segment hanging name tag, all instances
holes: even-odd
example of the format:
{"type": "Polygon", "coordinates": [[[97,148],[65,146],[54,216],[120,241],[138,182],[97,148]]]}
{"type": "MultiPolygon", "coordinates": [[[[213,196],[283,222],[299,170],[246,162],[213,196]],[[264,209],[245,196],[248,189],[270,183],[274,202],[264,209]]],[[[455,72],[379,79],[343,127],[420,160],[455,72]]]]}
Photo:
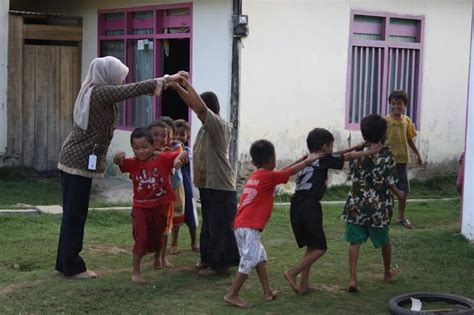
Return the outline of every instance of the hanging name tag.
{"type": "Polygon", "coordinates": [[[96,170],[97,160],[97,156],[94,154],[90,154],[92,155],[89,155],[88,165],[88,169],[91,170],[96,170]]]}

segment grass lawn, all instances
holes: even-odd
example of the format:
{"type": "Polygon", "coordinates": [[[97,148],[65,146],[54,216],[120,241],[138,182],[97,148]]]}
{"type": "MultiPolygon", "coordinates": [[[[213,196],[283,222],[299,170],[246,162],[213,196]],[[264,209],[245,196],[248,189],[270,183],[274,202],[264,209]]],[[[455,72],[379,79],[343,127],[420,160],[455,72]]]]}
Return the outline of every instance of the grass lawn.
{"type": "Polygon", "coordinates": [[[280,291],[277,300],[271,303],[263,302],[257,276],[253,272],[243,289],[242,296],[254,305],[252,309],[243,311],[223,304],[222,297],[232,281],[231,277],[212,277],[207,278],[199,277],[193,267],[198,260],[198,255],[190,251],[188,234],[185,227],[181,230],[180,247],[183,253],[171,257],[174,268],[151,272],[150,257],[145,258],[144,276],[150,283],[141,286],[135,285],[130,280],[131,255],[129,250],[132,244],[130,217],[128,212],[106,211],[91,211],[87,223],[83,254],[90,268],[103,274],[99,279],[76,281],[63,279],[53,272],[60,217],[49,215],[0,215],[0,313],[177,313],[199,313],[280,314],[303,313],[338,314],[379,314],[388,313],[388,300],[396,295],[418,291],[439,291],[474,297],[474,247],[468,244],[458,232],[459,201],[439,201],[426,203],[411,203],[407,210],[408,216],[417,227],[412,231],[395,225],[390,231],[393,245],[393,264],[397,273],[395,282],[389,284],[381,282],[383,268],[380,252],[369,243],[362,246],[358,272],[361,291],[355,295],[344,291],[348,278],[347,245],[341,238],[345,224],[339,219],[341,206],[325,206],[323,210],[329,250],[315,265],[311,274],[311,281],[319,291],[307,296],[294,295],[282,276],[282,272],[294,264],[304,251],[297,249],[290,227],[288,207],[276,208],[272,218],[263,235],[263,242],[267,250],[269,259],[268,268],[271,286],[280,291]]]}
{"type": "MultiPolygon", "coordinates": [[[[27,169],[17,168],[0,168],[0,204],[0,209],[13,208],[18,208],[18,204],[37,205],[61,205],[62,203],[60,178],[44,178],[39,176],[33,171],[27,169]]],[[[434,176],[426,181],[412,180],[411,183],[412,192],[408,197],[412,199],[429,198],[446,198],[458,196],[455,187],[456,177],[451,175],[449,176],[434,176]]],[[[349,189],[347,185],[331,186],[324,195],[323,200],[345,200],[349,189]]],[[[115,203],[105,202],[101,200],[91,199],[90,207],[127,206],[131,205],[127,203],[115,203]]],[[[285,193],[276,196],[275,201],[280,202],[290,200],[291,194],[285,193]]]]}

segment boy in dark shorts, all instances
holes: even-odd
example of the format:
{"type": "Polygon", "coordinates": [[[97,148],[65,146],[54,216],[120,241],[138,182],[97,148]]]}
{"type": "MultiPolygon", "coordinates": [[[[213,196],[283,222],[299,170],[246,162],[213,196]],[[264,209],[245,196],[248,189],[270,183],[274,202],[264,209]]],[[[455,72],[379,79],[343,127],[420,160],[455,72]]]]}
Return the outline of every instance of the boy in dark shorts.
{"type": "MultiPolygon", "coordinates": [[[[352,162],[349,177],[353,183],[346,202],[343,213],[343,217],[346,221],[346,225],[344,238],[350,243],[349,252],[350,278],[348,288],[349,293],[358,291],[356,270],[359,251],[361,244],[370,238],[375,248],[381,248],[384,265],[384,281],[391,281],[395,275],[391,267],[391,246],[388,227],[390,223],[393,209],[393,200],[390,191],[394,192],[399,198],[404,198],[404,193],[395,186],[397,179],[396,162],[389,148],[385,145],[378,153],[352,162]]],[[[370,148],[384,143],[387,129],[387,123],[383,117],[374,114],[365,117],[361,122],[361,130],[363,138],[368,143],[370,148]]]]}
{"type": "Polygon", "coordinates": [[[406,197],[409,194],[410,188],[407,172],[407,165],[410,161],[408,146],[415,153],[418,166],[422,166],[423,162],[420,154],[413,140],[417,135],[415,126],[409,117],[404,114],[408,105],[409,99],[408,94],[404,91],[399,90],[391,93],[388,99],[390,106],[390,113],[384,118],[387,122],[387,130],[386,143],[390,149],[396,162],[396,168],[398,176],[398,180],[396,185],[398,189],[404,192],[404,198],[399,199],[398,205],[399,209],[397,223],[409,229],[414,229],[413,224],[405,217],[406,197]]]}
{"type": "Polygon", "coordinates": [[[292,228],[298,245],[301,248],[306,246],[306,251],[299,263],[284,273],[284,276],[295,293],[303,294],[311,292],[315,290],[309,286],[309,276],[311,265],[322,256],[327,250],[326,238],[324,233],[322,221],[323,219],[320,201],[326,190],[328,173],[328,169],[342,169],[344,165],[344,161],[357,158],[377,152],[383,146],[375,147],[365,152],[350,152],[363,147],[364,143],[351,148],[333,154],[333,149],[334,137],[328,130],[321,128],[315,128],[307,135],[307,146],[309,151],[314,154],[324,154],[324,156],[318,159],[298,173],[297,184],[295,192],[291,199],[290,214],[292,228]],[[301,280],[299,284],[297,282],[297,277],[301,272],[301,280]]]}

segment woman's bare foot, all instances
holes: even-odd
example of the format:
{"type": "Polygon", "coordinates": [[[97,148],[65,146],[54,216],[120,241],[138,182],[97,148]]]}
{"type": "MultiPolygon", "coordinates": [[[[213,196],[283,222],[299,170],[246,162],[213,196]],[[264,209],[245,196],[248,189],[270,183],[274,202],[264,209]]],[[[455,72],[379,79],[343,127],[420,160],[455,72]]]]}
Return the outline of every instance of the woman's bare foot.
{"type": "Polygon", "coordinates": [[[240,308],[250,308],[251,306],[252,305],[248,303],[237,296],[231,296],[225,295],[224,298],[224,302],[240,308]]]}
{"type": "Polygon", "coordinates": [[[200,252],[200,248],[196,245],[191,245],[192,252],[193,251],[199,253],[200,252]]]}
{"type": "Polygon", "coordinates": [[[93,271],[87,270],[85,271],[75,275],[66,277],[66,278],[71,279],[89,279],[98,278],[99,276],[99,274],[93,271]]]}
{"type": "Polygon", "coordinates": [[[275,300],[277,296],[278,292],[277,290],[271,290],[269,294],[264,294],[266,295],[264,297],[265,301],[269,302],[275,300]]]}
{"type": "Polygon", "coordinates": [[[358,292],[359,288],[358,289],[357,281],[355,280],[350,280],[349,282],[347,291],[351,293],[353,293],[358,292]]]}
{"type": "Polygon", "coordinates": [[[287,270],[283,275],[289,284],[292,289],[295,293],[299,293],[298,287],[296,283],[296,276],[292,276],[287,270]]]}
{"type": "Polygon", "coordinates": [[[394,280],[395,274],[394,270],[391,268],[390,267],[389,271],[384,273],[384,282],[392,282],[394,280]]]}
{"type": "Polygon", "coordinates": [[[313,293],[317,291],[317,289],[312,287],[306,286],[308,287],[301,287],[301,285],[298,289],[300,294],[302,295],[309,294],[313,293]]]}
{"type": "Polygon", "coordinates": [[[173,255],[178,254],[180,253],[177,247],[178,246],[171,246],[170,249],[170,253],[173,254],[173,255]]]}
{"type": "Polygon", "coordinates": [[[136,273],[132,273],[131,277],[132,281],[138,284],[142,284],[146,282],[144,280],[141,275],[142,274],[136,273]]]}
{"type": "Polygon", "coordinates": [[[167,268],[171,268],[172,266],[172,265],[168,260],[166,257],[164,258],[162,258],[162,265],[167,268]]]}

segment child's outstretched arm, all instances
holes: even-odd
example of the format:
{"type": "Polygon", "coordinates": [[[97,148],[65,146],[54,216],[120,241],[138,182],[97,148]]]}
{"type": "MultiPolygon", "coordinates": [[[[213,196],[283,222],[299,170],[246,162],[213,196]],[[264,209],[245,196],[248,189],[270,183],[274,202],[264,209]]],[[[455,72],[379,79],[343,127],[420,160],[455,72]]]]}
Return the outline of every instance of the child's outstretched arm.
{"type": "Polygon", "coordinates": [[[292,174],[295,174],[318,159],[324,156],[326,154],[320,153],[313,153],[307,156],[304,156],[286,167],[284,168],[291,168],[292,174]]]}
{"type": "Polygon", "coordinates": [[[181,98],[186,104],[189,107],[195,112],[203,124],[206,119],[207,111],[207,107],[204,102],[199,95],[195,90],[191,84],[187,80],[181,85],[176,82],[171,82],[167,85],[179,94],[181,98]]]}
{"type": "Polygon", "coordinates": [[[408,139],[407,142],[408,144],[415,154],[416,155],[417,163],[418,166],[422,166],[423,165],[423,161],[419,152],[414,142],[413,143],[413,139],[408,139]]]}
{"type": "Polygon", "coordinates": [[[125,152],[121,151],[119,151],[114,155],[113,159],[113,163],[121,167],[123,166],[123,160],[124,160],[126,156],[125,152]]]}
{"type": "Polygon", "coordinates": [[[344,155],[350,152],[358,150],[362,150],[364,146],[368,145],[366,144],[368,143],[364,141],[354,146],[350,147],[349,148],[334,152],[334,154],[339,155],[344,155]]]}
{"type": "Polygon", "coordinates": [[[187,151],[183,151],[176,157],[173,163],[173,167],[176,169],[179,169],[188,162],[188,153],[187,151]]]}
{"type": "Polygon", "coordinates": [[[368,150],[364,151],[349,152],[344,154],[343,155],[345,160],[348,160],[359,159],[366,156],[378,153],[383,147],[383,144],[379,143],[375,144],[372,144],[368,150]]]}

